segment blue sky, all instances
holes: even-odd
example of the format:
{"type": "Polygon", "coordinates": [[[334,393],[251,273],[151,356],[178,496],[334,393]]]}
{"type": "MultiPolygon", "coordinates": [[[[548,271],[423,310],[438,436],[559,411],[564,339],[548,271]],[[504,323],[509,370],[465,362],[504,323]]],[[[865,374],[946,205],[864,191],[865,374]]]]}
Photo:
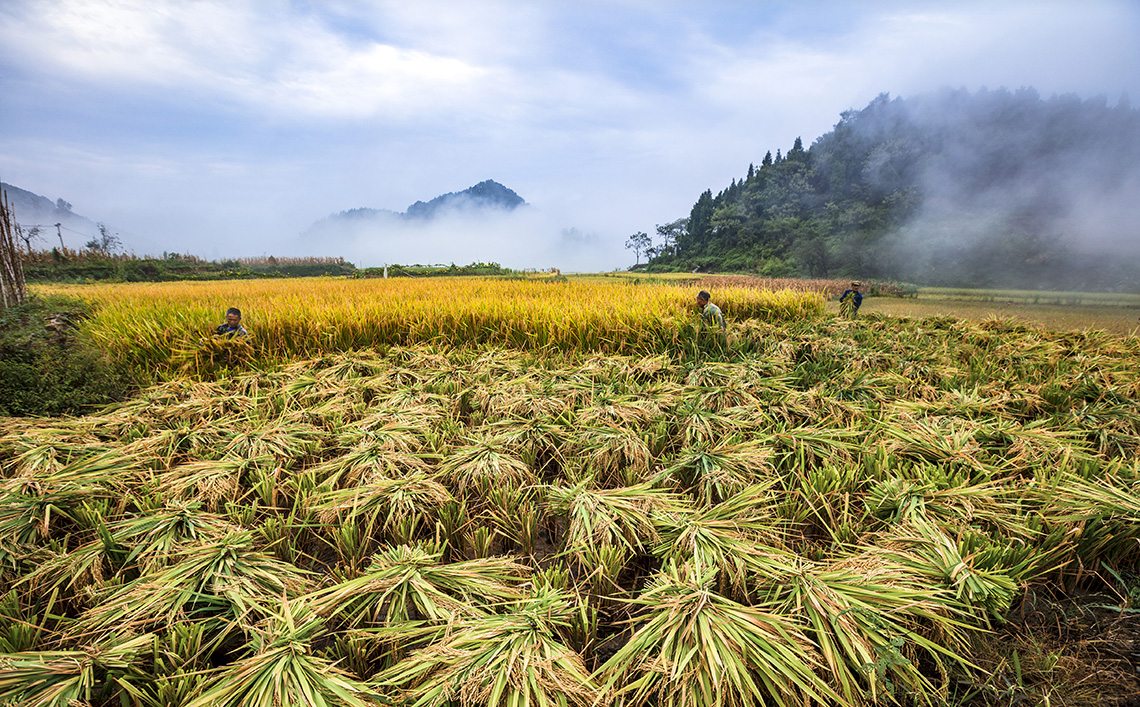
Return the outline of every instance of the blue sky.
{"type": "Polygon", "coordinates": [[[7,0],[0,4],[0,179],[72,205],[76,212],[109,224],[136,253],[190,252],[212,258],[257,255],[340,254],[360,264],[494,260],[517,267],[607,270],[633,262],[622,244],[628,235],[686,215],[703,189],[720,190],[770,150],[787,149],[798,135],[808,144],[836,124],[842,111],[864,106],[881,92],[904,97],[948,86],[967,89],[1034,86],[1043,97],[1063,93],[1140,101],[1140,4],[1131,0],[942,2],[860,2],[492,1],[346,2],[196,0],[7,0]],[[478,224],[443,224],[430,232],[362,235],[337,243],[307,243],[299,234],[319,218],[359,206],[403,211],[411,202],[462,189],[491,178],[515,190],[533,206],[521,217],[478,224]],[[571,228],[587,237],[569,242],[560,235],[571,228]]]}

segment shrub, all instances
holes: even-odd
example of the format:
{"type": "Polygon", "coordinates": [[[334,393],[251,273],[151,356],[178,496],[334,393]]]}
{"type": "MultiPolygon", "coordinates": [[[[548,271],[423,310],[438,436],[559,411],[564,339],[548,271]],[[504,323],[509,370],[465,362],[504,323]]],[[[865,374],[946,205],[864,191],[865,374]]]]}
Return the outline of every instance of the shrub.
{"type": "Polygon", "coordinates": [[[34,297],[19,305],[0,311],[0,415],[16,416],[73,414],[123,398],[134,385],[125,370],[118,368],[83,336],[80,326],[89,313],[87,303],[57,296],[44,298],[34,297]]]}

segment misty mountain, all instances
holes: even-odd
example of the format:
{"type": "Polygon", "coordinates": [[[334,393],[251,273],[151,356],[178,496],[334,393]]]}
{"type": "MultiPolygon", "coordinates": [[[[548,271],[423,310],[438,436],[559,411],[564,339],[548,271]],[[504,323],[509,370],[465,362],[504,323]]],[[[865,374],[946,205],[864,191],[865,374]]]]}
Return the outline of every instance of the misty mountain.
{"type": "Polygon", "coordinates": [[[362,207],[340,212],[329,216],[310,227],[306,233],[335,231],[340,225],[374,222],[382,226],[384,222],[397,223],[403,219],[430,220],[446,214],[458,213],[472,215],[490,211],[511,211],[527,204],[516,192],[492,180],[486,180],[459,192],[440,195],[427,202],[417,201],[409,206],[405,212],[395,212],[390,210],[362,207]]]}
{"type": "Polygon", "coordinates": [[[461,192],[444,194],[428,201],[417,201],[402,212],[371,208],[358,208],[340,212],[316,222],[300,235],[288,249],[309,254],[346,257],[361,268],[391,264],[433,264],[493,262],[512,268],[545,268],[556,266],[569,271],[608,268],[622,259],[621,244],[565,225],[560,217],[530,205],[512,190],[489,179],[461,192]]]}
{"type": "Polygon", "coordinates": [[[0,187],[5,193],[15,221],[25,233],[32,228],[39,227],[39,238],[31,243],[34,248],[50,248],[59,244],[60,234],[67,248],[79,249],[89,240],[98,236],[98,227],[94,221],[71,210],[71,204],[60,198],[53,202],[48,198],[6,183],[0,183],[0,187]],[[56,223],[60,224],[60,229],[55,228],[56,223]]]}
{"type": "Polygon", "coordinates": [[[969,92],[949,89],[904,100],[881,95],[861,110],[845,111],[835,128],[804,149],[799,138],[786,154],[769,155],[714,197],[710,189],[700,196],[687,219],[660,228],[650,267],[750,271],[767,275],[896,279],[931,285],[968,285],[1051,289],[1140,291],[1140,114],[1124,99],[1111,108],[1103,97],[1084,101],[1070,94],[1043,99],[1032,89],[969,92]]]}
{"type": "Polygon", "coordinates": [[[418,201],[409,206],[405,215],[410,218],[422,218],[429,219],[446,210],[469,210],[498,209],[510,211],[527,204],[524,200],[512,190],[492,180],[486,180],[457,193],[448,193],[434,198],[427,202],[418,201]]]}

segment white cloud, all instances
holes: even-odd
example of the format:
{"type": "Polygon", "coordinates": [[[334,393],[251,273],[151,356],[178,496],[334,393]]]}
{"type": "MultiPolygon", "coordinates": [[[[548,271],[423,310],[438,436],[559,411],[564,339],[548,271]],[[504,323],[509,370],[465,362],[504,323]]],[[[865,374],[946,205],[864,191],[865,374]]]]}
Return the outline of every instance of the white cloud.
{"type": "Polygon", "coordinates": [[[160,89],[244,104],[266,114],[357,116],[377,115],[404,118],[410,114],[462,109],[493,86],[494,72],[447,56],[370,41],[352,41],[330,30],[313,16],[280,12],[280,5],[202,1],[180,2],[66,0],[47,8],[41,6],[10,18],[0,30],[0,40],[9,47],[7,56],[38,72],[51,66],[50,74],[86,80],[132,93],[160,89]]]}
{"type": "Polygon", "coordinates": [[[406,119],[425,112],[461,109],[472,102],[490,72],[453,60],[381,45],[373,45],[362,51],[348,51],[343,47],[330,47],[323,60],[277,74],[254,95],[267,100],[269,106],[304,113],[338,116],[381,116],[406,119]]]}

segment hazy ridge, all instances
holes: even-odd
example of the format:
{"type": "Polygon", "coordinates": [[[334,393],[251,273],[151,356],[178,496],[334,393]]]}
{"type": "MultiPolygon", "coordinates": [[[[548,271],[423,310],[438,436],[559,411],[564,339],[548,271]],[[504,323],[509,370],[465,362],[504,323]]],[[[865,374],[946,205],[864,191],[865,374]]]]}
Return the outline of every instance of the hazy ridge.
{"type": "Polygon", "coordinates": [[[751,271],[769,276],[854,277],[908,280],[919,284],[1140,292],[1140,114],[1124,97],[1113,107],[1102,97],[1083,101],[1072,94],[1042,99],[1032,88],[974,92],[949,89],[905,99],[881,95],[862,110],[846,111],[837,126],[805,149],[799,139],[786,154],[769,155],[715,196],[710,189],[700,196],[687,219],[659,228],[651,268],[751,271]]]}

